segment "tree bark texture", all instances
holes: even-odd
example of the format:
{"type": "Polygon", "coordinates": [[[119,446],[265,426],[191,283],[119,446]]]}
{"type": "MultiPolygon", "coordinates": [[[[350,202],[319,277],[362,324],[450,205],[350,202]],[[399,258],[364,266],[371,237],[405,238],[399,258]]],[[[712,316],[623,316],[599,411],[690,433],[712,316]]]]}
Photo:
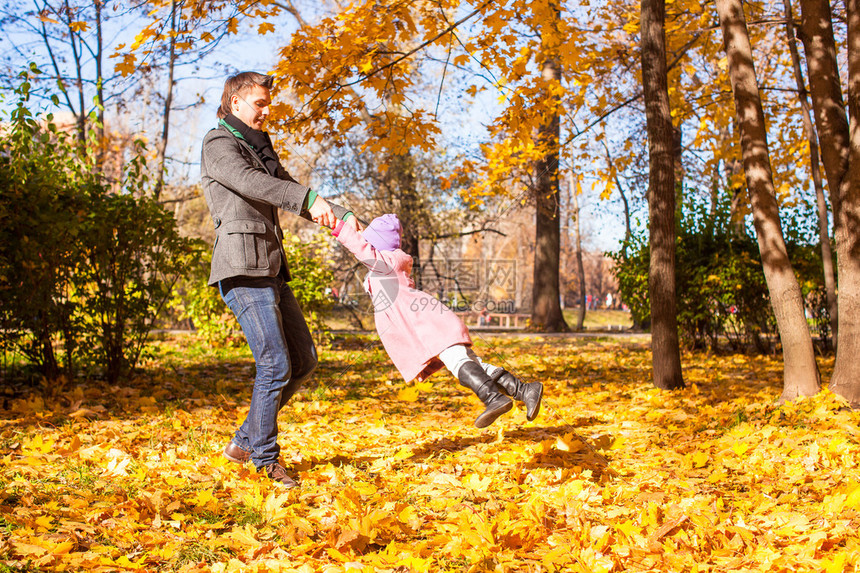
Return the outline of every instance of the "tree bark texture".
{"type": "Polygon", "coordinates": [[[860,352],[860,0],[846,0],[848,23],[848,81],[849,143],[847,172],[839,189],[839,209],[834,208],[834,225],[838,232],[837,237],[839,330],[837,358],[829,388],[847,399],[853,408],[860,408],[860,352]]]}
{"type": "Polygon", "coordinates": [[[831,198],[831,204],[834,214],[834,228],[839,224],[839,191],[847,169],[849,140],[849,132],[839,75],[831,11],[828,0],[801,0],[801,18],[800,35],[803,44],[807,62],[810,91],[820,145],[821,156],[831,198]]]}
{"type": "Polygon", "coordinates": [[[763,268],[782,345],[784,369],[784,385],[781,400],[791,400],[799,396],[813,395],[819,391],[819,377],[810,335],[804,314],[801,291],[788,257],[780,222],[768,150],[764,117],[741,0],[715,0],[723,34],[740,135],[744,169],[763,268]]]}
{"type": "MultiPolygon", "coordinates": [[[[617,171],[616,170],[614,180],[622,202],[625,226],[625,232],[621,251],[622,259],[627,261],[627,247],[632,236],[632,228],[629,202],[617,171]]],[[[611,171],[614,166],[614,161],[604,137],[600,141],[604,149],[607,161],[607,166],[611,171]]]]}
{"type": "Polygon", "coordinates": [[[176,36],[175,32],[179,18],[178,10],[182,10],[177,5],[176,0],[171,3],[170,28],[171,34],[170,34],[168,58],[168,77],[167,92],[165,97],[161,139],[159,143],[157,163],[157,176],[154,191],[154,197],[157,202],[163,189],[166,165],[166,152],[169,134],[169,122],[173,96],[175,62],[176,58],[175,43],[176,45],[176,36]]]}
{"type": "Polygon", "coordinates": [[[796,40],[792,6],[790,0],[783,0],[786,25],[787,40],[792,61],[793,69],[798,91],[798,98],[802,108],[802,119],[805,133],[809,142],[810,150],[810,165],[816,198],[817,210],[819,218],[819,236],[823,267],[823,273],[828,311],[830,316],[830,327],[835,346],[838,334],[838,311],[836,293],[836,282],[829,234],[828,213],[821,175],[818,139],[818,135],[813,124],[811,107],[801,66],[796,40]]]}
{"type": "Polygon", "coordinates": [[[86,121],[87,115],[85,102],[83,78],[83,45],[81,39],[80,33],[75,31],[72,25],[73,17],[73,12],[69,5],[68,0],[64,0],[63,5],[63,11],[69,35],[69,43],[71,48],[76,75],[75,80],[78,93],[78,103],[79,113],[77,118],[78,124],[78,129],[77,133],[79,141],[83,144],[86,140],[86,121]]]}
{"type": "Polygon", "coordinates": [[[103,72],[103,47],[102,16],[103,0],[95,0],[94,4],[95,12],[96,42],[96,48],[94,56],[96,67],[96,72],[97,122],[96,133],[98,141],[98,163],[101,164],[104,158],[106,148],[105,135],[104,94],[104,90],[103,85],[104,81],[103,72]]]}
{"type": "Polygon", "coordinates": [[[587,300],[586,295],[586,283],[583,260],[581,239],[580,216],[580,212],[578,198],[578,190],[574,183],[574,179],[572,171],[568,173],[568,185],[570,197],[570,203],[571,213],[574,225],[575,255],[577,267],[576,270],[580,291],[579,309],[575,331],[583,331],[587,300]]]}
{"type": "Polygon", "coordinates": [[[420,218],[424,216],[424,208],[416,190],[415,171],[415,162],[411,153],[408,149],[405,153],[389,155],[388,167],[385,173],[386,185],[394,193],[394,201],[397,206],[402,228],[402,250],[413,257],[417,266],[419,262],[420,249],[419,234],[422,227],[420,218]]]}
{"type": "MultiPolygon", "coordinates": [[[[551,106],[552,111],[539,128],[538,139],[542,147],[547,150],[543,158],[535,163],[535,192],[536,206],[532,309],[531,327],[535,330],[546,332],[565,332],[569,329],[562,312],[560,298],[560,255],[561,217],[559,187],[560,119],[558,101],[551,106]]],[[[557,49],[557,34],[550,34],[546,29],[542,36],[543,53],[542,75],[548,85],[558,85],[561,80],[561,69],[559,59],[553,54],[557,49]]],[[[560,18],[559,8],[555,6],[554,11],[556,20],[545,25],[551,28],[560,18]]]]}
{"type": "Polygon", "coordinates": [[[860,363],[857,359],[860,346],[860,234],[858,220],[860,197],[860,163],[857,127],[860,111],[857,100],[860,93],[860,64],[858,50],[858,6],[856,0],[847,2],[848,28],[849,94],[848,108],[851,118],[850,126],[846,116],[839,75],[830,4],[825,0],[801,0],[801,37],[806,55],[811,96],[822,159],[830,193],[837,258],[837,291],[839,329],[837,343],[837,356],[829,388],[847,399],[853,407],[860,407],[860,363]]]}
{"type": "Polygon", "coordinates": [[[677,319],[675,280],[675,206],[674,133],[670,111],[665,44],[665,0],[641,0],[641,29],[642,73],[650,158],[648,195],[650,244],[649,293],[651,316],[653,382],[658,388],[671,389],[683,387],[677,319]]]}

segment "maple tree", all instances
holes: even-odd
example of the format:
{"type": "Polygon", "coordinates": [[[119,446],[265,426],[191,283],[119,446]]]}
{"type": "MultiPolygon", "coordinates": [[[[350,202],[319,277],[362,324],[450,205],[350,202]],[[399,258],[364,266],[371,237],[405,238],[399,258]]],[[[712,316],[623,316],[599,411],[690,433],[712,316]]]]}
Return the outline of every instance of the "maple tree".
{"type": "Polygon", "coordinates": [[[560,233],[562,213],[559,189],[559,168],[561,124],[561,81],[563,73],[560,50],[563,37],[560,33],[561,21],[560,2],[550,1],[545,4],[536,1],[531,4],[535,21],[540,23],[540,53],[535,57],[540,67],[540,97],[542,116],[537,116],[537,145],[543,152],[535,160],[532,193],[535,203],[535,249],[531,327],[537,330],[552,332],[563,332],[569,330],[561,311],[559,287],[560,233]]]}
{"type": "MultiPolygon", "coordinates": [[[[293,130],[303,141],[332,141],[336,146],[341,132],[363,125],[369,136],[365,145],[371,152],[389,148],[396,158],[413,146],[430,149],[440,128],[423,108],[406,105],[419,85],[411,55],[422,49],[454,43],[457,26],[478,15],[485,17],[487,27],[504,26],[503,14],[514,14],[506,8],[499,10],[487,1],[456,21],[448,15],[458,3],[432,5],[396,2],[387,7],[388,18],[380,21],[375,12],[379,7],[374,3],[355,5],[316,25],[302,27],[283,50],[277,70],[282,90],[294,98],[274,110],[284,129],[293,130]],[[370,115],[367,111],[367,93],[383,104],[383,112],[370,115]],[[406,50],[405,46],[419,34],[423,41],[418,47],[406,50]]],[[[560,310],[558,281],[560,212],[558,194],[558,174],[560,94],[560,62],[557,54],[563,38],[556,29],[559,8],[551,3],[529,3],[528,25],[540,32],[542,39],[527,58],[542,58],[544,69],[552,71],[546,79],[532,78],[543,87],[532,86],[532,90],[543,91],[545,95],[540,101],[555,102],[528,112],[532,125],[544,125],[538,151],[530,154],[521,164],[525,173],[534,167],[534,188],[530,193],[540,206],[537,212],[533,320],[536,327],[559,331],[567,328],[560,310]]],[[[465,53],[452,58],[455,67],[476,56],[467,53],[479,49],[478,44],[470,44],[465,53]]],[[[388,168],[397,170],[398,161],[390,161],[388,168]]],[[[522,59],[517,65],[517,74],[526,61],[522,59]]],[[[409,189],[407,180],[400,188],[409,189]]],[[[481,188],[487,184],[479,179],[481,188]]]]}
{"type": "Polygon", "coordinates": [[[800,288],[789,259],[779,218],[779,209],[775,194],[764,117],[742,3],[735,0],[716,0],[724,38],[742,148],[744,168],[763,267],[782,345],[785,369],[785,384],[782,399],[790,400],[800,395],[810,395],[819,391],[819,375],[807,323],[805,319],[800,288]]]}
{"type": "MultiPolygon", "coordinates": [[[[186,336],[166,338],[154,346],[143,370],[120,386],[84,378],[37,391],[5,386],[0,433],[0,560],[9,570],[335,572],[393,570],[432,571],[499,571],[748,570],[847,571],[860,566],[860,551],[855,524],[860,507],[858,415],[827,391],[777,407],[772,400],[781,392],[781,362],[772,356],[685,354],[689,393],[667,393],[650,385],[648,339],[481,338],[478,351],[511,365],[528,380],[539,379],[547,386],[542,416],[530,423],[518,409],[481,433],[468,424],[476,405],[449,376],[439,374],[418,386],[400,382],[379,343],[365,336],[341,337],[322,352],[317,384],[302,390],[283,412],[285,457],[302,481],[297,490],[278,491],[252,469],[228,463],[219,453],[248,404],[253,361],[247,350],[225,353],[186,336]]],[[[834,360],[824,359],[821,368],[829,372],[834,360]]]]}

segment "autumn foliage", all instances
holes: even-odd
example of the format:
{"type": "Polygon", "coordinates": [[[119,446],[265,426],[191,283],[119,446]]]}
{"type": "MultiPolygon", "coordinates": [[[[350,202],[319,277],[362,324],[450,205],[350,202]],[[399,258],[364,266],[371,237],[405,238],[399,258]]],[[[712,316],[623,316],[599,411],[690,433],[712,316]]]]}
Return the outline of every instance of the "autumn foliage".
{"type": "Polygon", "coordinates": [[[531,424],[517,409],[483,432],[470,425],[480,406],[447,374],[438,374],[421,386],[403,384],[376,340],[364,337],[339,338],[323,355],[318,376],[280,413],[282,454],[302,482],[298,490],[277,490],[251,468],[228,463],[219,453],[246,412],[253,372],[250,354],[227,355],[186,337],[160,341],[142,373],[124,385],[110,387],[93,380],[66,382],[38,394],[6,387],[0,440],[0,559],[10,571],[626,571],[844,571],[858,568],[860,552],[856,531],[860,514],[858,417],[827,392],[781,406],[773,405],[781,390],[781,362],[770,357],[685,355],[687,389],[673,394],[652,388],[649,353],[644,339],[476,338],[480,353],[546,385],[544,410],[531,424]]]}

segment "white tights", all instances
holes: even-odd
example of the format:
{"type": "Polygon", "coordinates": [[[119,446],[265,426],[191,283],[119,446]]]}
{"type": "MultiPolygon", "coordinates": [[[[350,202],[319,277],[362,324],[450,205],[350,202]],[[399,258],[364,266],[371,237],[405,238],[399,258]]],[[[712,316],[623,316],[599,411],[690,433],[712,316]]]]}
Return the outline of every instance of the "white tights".
{"type": "Polygon", "coordinates": [[[441,352],[438,357],[452,374],[459,379],[458,373],[463,364],[470,361],[477,363],[487,374],[491,376],[500,370],[500,367],[483,362],[480,357],[475,354],[471,348],[461,344],[450,347],[441,352]]]}

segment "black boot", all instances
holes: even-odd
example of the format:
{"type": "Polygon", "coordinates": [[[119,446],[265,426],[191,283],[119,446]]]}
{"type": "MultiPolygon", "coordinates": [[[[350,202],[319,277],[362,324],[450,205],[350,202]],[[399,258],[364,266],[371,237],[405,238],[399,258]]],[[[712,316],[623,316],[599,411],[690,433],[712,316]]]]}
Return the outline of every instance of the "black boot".
{"type": "Polygon", "coordinates": [[[476,394],[486,407],[474,422],[475,427],[482,428],[490,425],[500,416],[511,409],[513,405],[512,400],[496,390],[496,386],[480,365],[470,360],[460,367],[458,375],[460,384],[470,389],[476,394]]]}
{"type": "Polygon", "coordinates": [[[527,420],[531,421],[536,418],[540,410],[543,391],[543,384],[538,382],[526,383],[501,367],[490,379],[497,384],[501,391],[517,400],[525,403],[526,407],[527,420]]]}

